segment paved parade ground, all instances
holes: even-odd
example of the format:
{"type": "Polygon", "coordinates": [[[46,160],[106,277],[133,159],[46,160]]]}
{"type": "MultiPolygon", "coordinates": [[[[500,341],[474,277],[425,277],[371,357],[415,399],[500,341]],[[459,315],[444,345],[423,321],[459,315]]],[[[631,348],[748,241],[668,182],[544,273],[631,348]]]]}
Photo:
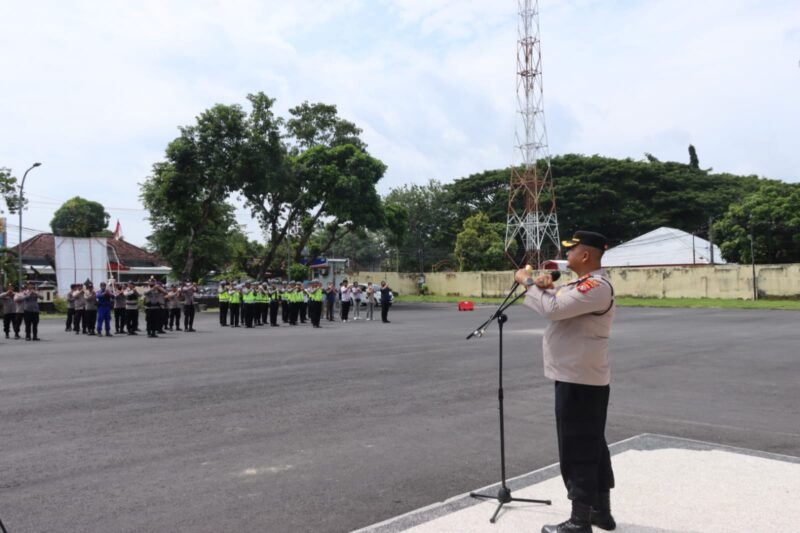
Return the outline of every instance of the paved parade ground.
{"type": "MultiPolygon", "coordinates": [[[[196,333],[169,333],[158,339],[139,337],[94,338],[63,333],[63,321],[42,320],[39,342],[0,340],[0,516],[10,533],[64,531],[89,532],[340,532],[363,528],[499,481],[496,325],[482,339],[464,340],[465,335],[489,314],[489,307],[459,314],[453,305],[399,304],[392,308],[390,325],[377,322],[324,323],[320,331],[307,326],[252,329],[219,328],[212,313],[199,315],[196,333]]],[[[608,442],[620,442],[647,433],[800,457],[798,312],[694,309],[645,309],[619,308],[612,338],[612,382],[607,434],[608,442]]],[[[557,461],[552,384],[542,376],[541,337],[546,322],[520,306],[511,311],[506,337],[505,382],[508,473],[510,478],[548,467],[557,461]]],[[[632,523],[652,507],[656,516],[681,515],[664,511],[663,495],[671,493],[656,474],[704,463],[684,449],[660,454],[652,478],[643,467],[611,504],[620,524],[632,523]],[[648,483],[654,487],[652,502],[647,500],[648,483]],[[635,485],[639,500],[628,499],[635,485]]],[[[564,487],[541,478],[534,495],[564,502],[564,487]]],[[[615,455],[620,465],[637,465],[636,448],[615,455]]],[[[749,459],[748,468],[770,473],[774,463],[749,459]]],[[[566,517],[553,507],[543,518],[557,522],[566,517]]]]}

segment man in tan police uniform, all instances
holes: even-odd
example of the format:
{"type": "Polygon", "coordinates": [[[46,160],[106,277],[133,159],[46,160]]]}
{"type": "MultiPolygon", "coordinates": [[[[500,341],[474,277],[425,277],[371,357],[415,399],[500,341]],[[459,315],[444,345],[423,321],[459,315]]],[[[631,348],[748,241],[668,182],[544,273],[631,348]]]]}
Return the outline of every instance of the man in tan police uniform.
{"type": "Polygon", "coordinates": [[[591,533],[593,525],[610,531],[616,526],[610,511],[610,490],[615,485],[608,447],[604,436],[609,395],[610,371],[608,357],[608,341],[614,314],[614,292],[605,272],[601,267],[601,258],[608,246],[605,236],[595,232],[577,231],[571,240],[562,243],[567,250],[567,265],[580,277],[555,289],[548,274],[530,280],[528,270],[522,269],[515,273],[515,280],[529,287],[523,304],[551,321],[545,332],[543,343],[544,375],[555,381],[555,409],[561,474],[573,505],[570,519],[557,525],[543,527],[542,533],[591,533]]]}

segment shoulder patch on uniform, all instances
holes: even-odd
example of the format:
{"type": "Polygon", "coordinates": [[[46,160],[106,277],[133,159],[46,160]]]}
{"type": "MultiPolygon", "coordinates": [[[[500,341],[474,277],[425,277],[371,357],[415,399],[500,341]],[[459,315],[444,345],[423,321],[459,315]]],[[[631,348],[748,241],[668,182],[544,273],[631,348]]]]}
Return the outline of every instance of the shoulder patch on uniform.
{"type": "Polygon", "coordinates": [[[577,285],[577,290],[583,294],[586,294],[594,288],[600,285],[600,282],[594,279],[590,278],[583,281],[577,285]]]}

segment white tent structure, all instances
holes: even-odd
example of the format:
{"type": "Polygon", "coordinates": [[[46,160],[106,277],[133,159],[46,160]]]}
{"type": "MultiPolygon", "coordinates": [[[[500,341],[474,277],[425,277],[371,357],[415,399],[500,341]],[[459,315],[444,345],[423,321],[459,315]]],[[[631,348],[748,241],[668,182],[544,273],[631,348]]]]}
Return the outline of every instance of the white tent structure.
{"type": "MultiPolygon", "coordinates": [[[[668,266],[702,264],[710,264],[712,258],[711,245],[709,241],[677,229],[666,227],[661,227],[608,250],[602,258],[602,266],[607,267],[648,266],[668,266]]],[[[719,247],[714,244],[713,249],[713,260],[715,264],[724,264],[719,247]]]]}

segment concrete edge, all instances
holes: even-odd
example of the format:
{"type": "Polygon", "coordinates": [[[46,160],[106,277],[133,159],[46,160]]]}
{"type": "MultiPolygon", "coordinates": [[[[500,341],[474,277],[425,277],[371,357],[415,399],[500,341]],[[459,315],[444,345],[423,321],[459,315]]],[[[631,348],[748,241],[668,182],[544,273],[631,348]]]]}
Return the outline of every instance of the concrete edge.
{"type": "MultiPolygon", "coordinates": [[[[683,449],[701,451],[722,451],[791,463],[800,464],[800,457],[784,455],[664,435],[645,433],[611,444],[609,448],[612,456],[621,453],[632,450],[644,451],[666,449],[683,449]]],[[[471,506],[479,504],[481,500],[476,499],[465,493],[445,500],[354,531],[351,533],[397,533],[471,506]]],[[[513,492],[560,475],[559,465],[556,463],[508,480],[507,485],[513,492]]],[[[485,494],[495,494],[500,487],[499,482],[474,491],[485,494]]],[[[537,495],[536,498],[546,499],[546,495],[537,495]]]]}

